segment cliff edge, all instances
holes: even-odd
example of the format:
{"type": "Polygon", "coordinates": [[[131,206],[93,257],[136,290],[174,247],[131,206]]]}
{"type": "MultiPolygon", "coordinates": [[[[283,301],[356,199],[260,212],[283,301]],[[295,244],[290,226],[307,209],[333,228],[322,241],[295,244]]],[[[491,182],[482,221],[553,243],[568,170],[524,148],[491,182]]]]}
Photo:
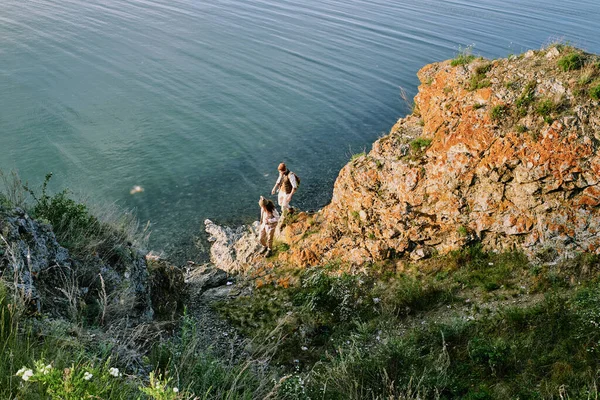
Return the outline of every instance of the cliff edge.
{"type": "Polygon", "coordinates": [[[504,250],[519,248],[530,256],[548,250],[562,256],[583,251],[598,253],[600,249],[600,158],[596,152],[600,142],[600,58],[571,47],[558,45],[550,48],[492,61],[464,54],[453,60],[427,65],[418,72],[420,84],[411,115],[399,120],[388,135],[376,141],[368,154],[356,155],[341,171],[335,183],[332,203],[313,216],[301,214],[283,231],[291,250],[281,257],[304,266],[335,260],[357,265],[395,257],[418,259],[455,250],[471,242],[480,241],[486,249],[504,250]]]}

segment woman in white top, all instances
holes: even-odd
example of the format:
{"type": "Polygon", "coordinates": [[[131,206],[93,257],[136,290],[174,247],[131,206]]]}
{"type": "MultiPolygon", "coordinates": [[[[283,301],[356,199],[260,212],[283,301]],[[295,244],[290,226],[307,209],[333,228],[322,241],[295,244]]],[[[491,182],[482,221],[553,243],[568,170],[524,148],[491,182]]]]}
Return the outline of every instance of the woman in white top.
{"type": "Polygon", "coordinates": [[[273,202],[261,196],[258,204],[261,208],[259,235],[259,242],[263,247],[261,254],[266,252],[267,257],[271,255],[274,235],[276,227],[280,217],[273,202]]]}

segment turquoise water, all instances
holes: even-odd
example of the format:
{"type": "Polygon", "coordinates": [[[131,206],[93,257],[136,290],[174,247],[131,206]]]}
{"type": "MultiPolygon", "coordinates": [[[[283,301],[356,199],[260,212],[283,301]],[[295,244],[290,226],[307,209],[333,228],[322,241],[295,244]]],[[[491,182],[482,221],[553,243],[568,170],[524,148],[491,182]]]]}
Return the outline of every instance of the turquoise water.
{"type": "Polygon", "coordinates": [[[152,221],[152,247],[171,249],[191,243],[205,217],[232,224],[258,216],[257,197],[269,193],[276,177],[276,165],[284,159],[302,178],[302,186],[294,200],[303,209],[317,209],[329,201],[335,176],[352,154],[362,152],[408,110],[399,93],[402,86],[412,98],[417,88],[416,70],[430,62],[454,57],[460,46],[474,45],[474,53],[493,58],[540,47],[559,38],[594,52],[600,52],[600,6],[596,0],[495,0],[471,1],[240,0],[1,0],[0,11],[0,169],[18,169],[24,179],[39,184],[48,171],[55,173],[54,188],[68,187],[98,203],[113,203],[135,211],[142,221],[152,221]],[[130,195],[133,185],[143,186],[144,192],[130,195]]]}

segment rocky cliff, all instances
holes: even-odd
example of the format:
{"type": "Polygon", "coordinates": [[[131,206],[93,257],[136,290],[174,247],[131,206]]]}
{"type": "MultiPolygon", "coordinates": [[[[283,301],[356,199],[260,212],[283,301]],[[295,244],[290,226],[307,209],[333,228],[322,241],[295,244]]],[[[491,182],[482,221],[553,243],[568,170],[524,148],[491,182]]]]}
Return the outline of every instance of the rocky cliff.
{"type": "Polygon", "coordinates": [[[132,247],[130,243],[120,248],[112,249],[111,262],[102,259],[96,254],[90,255],[86,261],[71,256],[68,250],[59,244],[51,225],[32,219],[22,208],[4,209],[0,206],[0,275],[27,301],[40,312],[56,316],[74,318],[86,312],[90,315],[100,313],[99,308],[104,308],[104,312],[119,317],[134,317],[144,321],[152,319],[154,312],[152,306],[145,254],[132,247]]]}
{"type": "Polygon", "coordinates": [[[547,249],[565,255],[580,251],[600,252],[600,158],[597,153],[600,137],[600,68],[599,57],[565,46],[554,47],[493,61],[463,55],[456,59],[427,65],[417,73],[421,82],[412,114],[399,120],[388,135],[376,141],[368,154],[355,156],[341,171],[335,184],[332,203],[313,216],[302,214],[285,229],[285,236],[292,249],[282,257],[293,263],[312,265],[334,259],[358,265],[393,257],[423,258],[436,253],[442,254],[479,240],[487,249],[521,248],[530,256],[547,249]]]}

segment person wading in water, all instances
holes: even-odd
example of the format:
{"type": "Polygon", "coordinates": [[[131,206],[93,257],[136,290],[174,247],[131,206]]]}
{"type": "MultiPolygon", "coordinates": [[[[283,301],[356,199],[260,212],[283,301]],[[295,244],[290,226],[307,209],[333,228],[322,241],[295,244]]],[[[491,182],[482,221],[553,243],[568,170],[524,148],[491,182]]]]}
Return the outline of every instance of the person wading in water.
{"type": "MultiPolygon", "coordinates": [[[[278,167],[279,176],[272,190],[271,194],[275,194],[278,189],[278,203],[282,211],[282,215],[286,215],[287,211],[290,210],[290,203],[293,195],[298,188],[299,180],[295,174],[288,169],[284,163],[280,163],[278,167]]],[[[292,213],[293,209],[291,209],[292,213]]]]}
{"type": "Polygon", "coordinates": [[[261,254],[265,253],[266,258],[272,254],[272,249],[274,234],[280,217],[273,202],[261,196],[258,204],[260,205],[261,211],[259,233],[259,241],[263,248],[261,254]]]}

